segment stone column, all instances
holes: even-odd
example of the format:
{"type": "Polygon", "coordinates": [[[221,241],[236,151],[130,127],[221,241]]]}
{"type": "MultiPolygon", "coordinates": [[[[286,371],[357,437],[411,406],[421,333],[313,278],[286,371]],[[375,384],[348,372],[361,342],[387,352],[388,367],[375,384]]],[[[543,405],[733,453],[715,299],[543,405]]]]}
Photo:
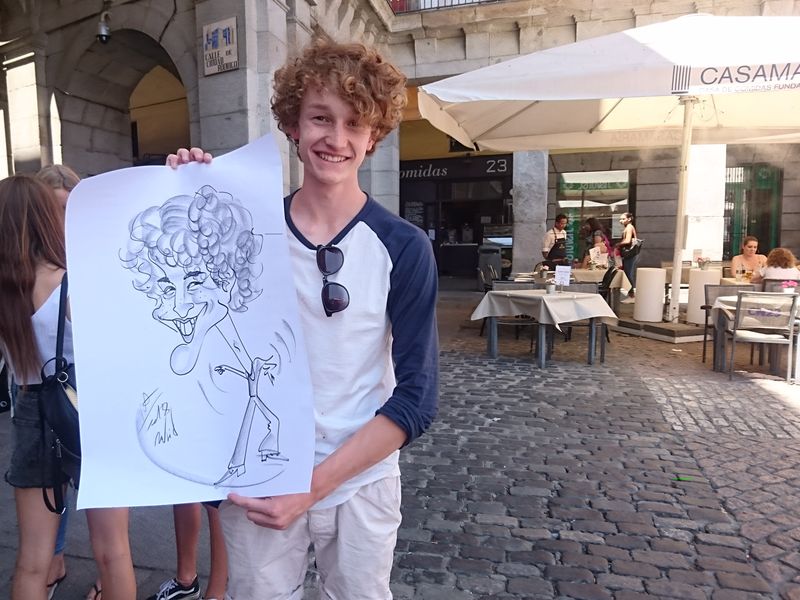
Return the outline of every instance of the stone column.
{"type": "Polygon", "coordinates": [[[9,137],[11,142],[13,172],[35,172],[44,165],[52,163],[52,139],[50,125],[50,95],[46,86],[44,43],[30,47],[13,49],[7,53],[3,66],[6,72],[6,87],[8,96],[9,126],[9,137]]]}
{"type": "Polygon", "coordinates": [[[286,14],[288,7],[279,0],[269,0],[257,3],[246,0],[232,0],[223,3],[210,0],[199,0],[195,9],[198,38],[198,89],[201,143],[205,149],[215,154],[220,154],[240,146],[271,131],[275,135],[284,153],[288,153],[288,148],[271,115],[269,104],[274,70],[284,63],[286,55],[286,14]],[[202,26],[233,16],[237,16],[237,32],[239,69],[206,76],[202,58],[202,26]]]}
{"type": "Polygon", "coordinates": [[[541,242],[546,230],[548,179],[548,151],[530,151],[528,152],[514,152],[513,161],[513,209],[514,213],[512,270],[516,272],[529,272],[541,259],[541,242]]]}
{"type": "Polygon", "coordinates": [[[690,152],[687,188],[686,213],[687,217],[686,244],[683,254],[683,260],[692,260],[694,249],[702,251],[702,255],[715,260],[721,260],[723,251],[726,159],[727,147],[723,143],[713,145],[693,145],[690,152]]]}
{"type": "Polygon", "coordinates": [[[366,159],[359,171],[359,183],[362,189],[370,193],[376,201],[395,214],[399,214],[399,134],[397,128],[378,144],[374,153],[366,159]]]}

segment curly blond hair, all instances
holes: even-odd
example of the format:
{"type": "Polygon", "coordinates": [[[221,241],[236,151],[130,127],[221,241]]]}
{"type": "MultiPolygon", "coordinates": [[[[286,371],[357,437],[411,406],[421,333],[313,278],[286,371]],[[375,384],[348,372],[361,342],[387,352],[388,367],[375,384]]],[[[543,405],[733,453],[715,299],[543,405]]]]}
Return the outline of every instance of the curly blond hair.
{"type": "MultiPolygon", "coordinates": [[[[384,60],[376,50],[357,43],[342,44],[319,38],[314,41],[297,57],[276,71],[274,79],[274,93],[271,100],[271,108],[281,130],[288,135],[288,131],[297,126],[303,97],[308,89],[322,89],[338,95],[349,104],[365,123],[371,128],[373,140],[377,143],[383,139],[399,124],[407,101],[405,92],[406,76],[392,64],[384,60]]],[[[374,151],[374,147],[367,154],[374,151]]]]}
{"type": "Polygon", "coordinates": [[[778,247],[770,251],[767,257],[766,265],[769,267],[790,268],[796,266],[796,259],[793,254],[789,249],[778,247]]]}

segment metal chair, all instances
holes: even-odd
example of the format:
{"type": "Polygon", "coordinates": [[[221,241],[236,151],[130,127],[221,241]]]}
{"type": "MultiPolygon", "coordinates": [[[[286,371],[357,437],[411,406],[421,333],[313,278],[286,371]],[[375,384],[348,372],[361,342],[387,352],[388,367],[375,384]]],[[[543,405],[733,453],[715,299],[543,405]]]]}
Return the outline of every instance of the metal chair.
{"type": "Polygon", "coordinates": [[[755,291],[756,287],[755,284],[723,284],[719,285],[711,284],[705,284],[705,304],[700,307],[705,313],[705,321],[703,333],[703,341],[702,362],[706,363],[707,342],[709,321],[713,305],[717,298],[723,296],[732,296],[738,294],[739,291],[755,291]]]}
{"type": "MultiPolygon", "coordinates": [[[[602,283],[585,282],[583,283],[572,283],[564,290],[568,292],[591,293],[601,294],[602,283]]],[[[599,331],[599,335],[600,345],[600,362],[605,362],[605,346],[607,342],[611,343],[607,325],[598,319],[595,323],[595,328],[599,331]]],[[[580,321],[582,322],[572,323],[567,326],[565,333],[565,341],[571,341],[572,327],[589,327],[590,321],[580,321]]],[[[608,303],[608,298],[604,298],[608,303]]],[[[614,271],[617,269],[613,267],[614,271]]]]}
{"type": "Polygon", "coordinates": [[[729,369],[729,379],[732,379],[734,359],[737,342],[742,342],[775,345],[786,345],[788,350],[786,383],[791,382],[793,365],[792,354],[798,305],[798,294],[791,294],[760,292],[745,292],[738,292],[736,311],[733,321],[733,328],[729,331],[732,341],[732,345],[729,369]]]}
{"type": "MultiPolygon", "coordinates": [[[[517,315],[512,318],[497,318],[497,325],[510,325],[515,327],[515,338],[519,339],[520,328],[525,326],[538,327],[538,322],[528,315],[522,315],[517,315]]],[[[537,289],[537,284],[530,282],[517,282],[496,280],[492,282],[491,290],[496,291],[511,291],[528,290],[537,289]]],[[[533,328],[532,330],[532,340],[533,338],[533,328]]]]}
{"type": "Polygon", "coordinates": [[[766,278],[762,280],[761,291],[766,292],[783,292],[783,281],[794,281],[800,287],[800,279],[783,279],[785,278],[777,279],[766,278]]]}
{"type": "MultiPolygon", "coordinates": [[[[483,290],[484,295],[492,289],[492,284],[486,280],[486,276],[483,270],[479,267],[477,268],[478,286],[483,290]]],[[[486,317],[482,321],[481,327],[479,331],[479,337],[482,337],[485,329],[486,321],[486,317]]]]}

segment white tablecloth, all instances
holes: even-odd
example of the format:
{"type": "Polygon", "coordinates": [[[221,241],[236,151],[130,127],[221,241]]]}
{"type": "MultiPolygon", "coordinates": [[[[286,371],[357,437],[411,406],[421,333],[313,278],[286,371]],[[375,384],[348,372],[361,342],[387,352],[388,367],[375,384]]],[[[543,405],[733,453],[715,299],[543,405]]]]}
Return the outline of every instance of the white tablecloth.
{"type": "Polygon", "coordinates": [[[513,316],[523,314],[532,316],[540,323],[557,325],[591,318],[600,318],[605,322],[618,319],[616,315],[602,297],[598,294],[563,291],[548,295],[545,290],[519,290],[517,291],[491,291],[486,294],[471,316],[472,321],[488,317],[513,316]]]}

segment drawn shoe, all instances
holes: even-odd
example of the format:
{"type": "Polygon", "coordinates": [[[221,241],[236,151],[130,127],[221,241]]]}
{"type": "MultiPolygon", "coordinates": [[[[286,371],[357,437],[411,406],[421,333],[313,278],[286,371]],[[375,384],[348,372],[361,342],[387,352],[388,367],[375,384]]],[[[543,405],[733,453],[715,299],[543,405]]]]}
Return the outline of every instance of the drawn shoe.
{"type": "Polygon", "coordinates": [[[269,447],[268,443],[273,435],[270,431],[264,438],[260,444],[258,450],[261,461],[265,463],[269,459],[283,461],[288,461],[288,459],[281,455],[280,451],[269,447]]]}
{"type": "Polygon", "coordinates": [[[185,586],[179,583],[177,579],[173,578],[164,582],[161,586],[157,594],[151,596],[146,600],[199,600],[201,597],[198,577],[196,576],[190,586],[185,586]]]}
{"type": "MultiPolygon", "coordinates": [[[[243,475],[246,471],[244,464],[228,468],[226,472],[219,480],[214,483],[215,487],[221,484],[235,475],[236,477],[243,475]]],[[[160,598],[155,600],[161,600],[160,598]]]]}

